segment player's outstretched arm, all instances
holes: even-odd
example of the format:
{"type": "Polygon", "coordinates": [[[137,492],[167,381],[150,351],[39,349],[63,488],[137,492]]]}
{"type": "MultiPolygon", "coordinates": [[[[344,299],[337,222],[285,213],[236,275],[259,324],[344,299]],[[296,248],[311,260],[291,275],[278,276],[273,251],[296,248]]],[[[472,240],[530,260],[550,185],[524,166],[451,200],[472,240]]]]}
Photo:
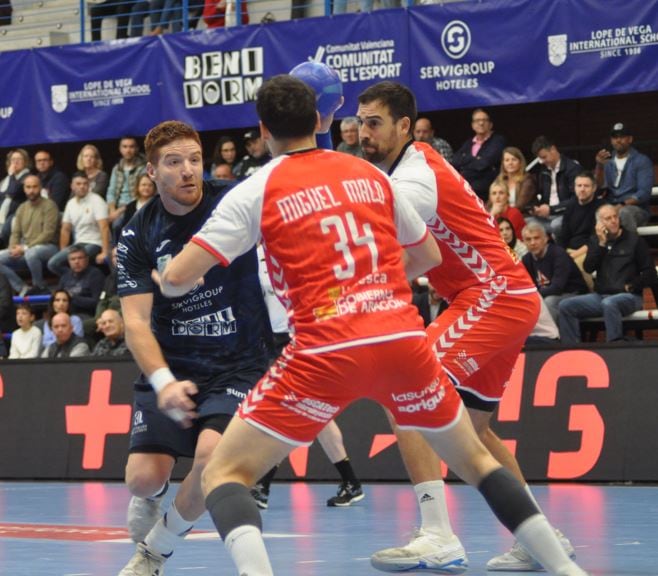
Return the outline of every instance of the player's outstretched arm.
{"type": "Polygon", "coordinates": [[[126,342],[138,366],[154,388],[157,394],[159,408],[183,427],[189,427],[196,416],[194,403],[189,397],[197,392],[196,385],[190,381],[178,381],[170,371],[161,349],[151,329],[151,316],[153,297],[151,293],[124,296],[120,299],[126,332],[126,342]]]}
{"type": "Polygon", "coordinates": [[[160,288],[163,294],[168,297],[174,297],[184,295],[194,287],[211,267],[218,264],[218,260],[209,252],[195,243],[188,243],[181,252],[168,262],[159,279],[160,288]]]}
{"type": "Polygon", "coordinates": [[[407,247],[404,253],[404,258],[405,270],[407,277],[410,281],[423,274],[429,270],[441,264],[442,258],[439,248],[433,236],[427,234],[422,242],[416,245],[407,247]]]}

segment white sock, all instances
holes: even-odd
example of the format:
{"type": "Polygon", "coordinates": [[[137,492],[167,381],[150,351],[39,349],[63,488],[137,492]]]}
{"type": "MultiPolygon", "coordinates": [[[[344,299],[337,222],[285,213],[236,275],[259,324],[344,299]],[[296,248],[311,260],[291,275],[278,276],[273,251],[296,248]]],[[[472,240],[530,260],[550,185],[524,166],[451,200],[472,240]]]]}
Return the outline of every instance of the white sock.
{"type": "Polygon", "coordinates": [[[418,483],[414,488],[418,501],[421,514],[421,528],[440,536],[449,538],[454,534],[450,523],[445,496],[445,486],[443,480],[418,483]]]}
{"type": "Polygon", "coordinates": [[[576,564],[568,557],[558,539],[553,528],[543,514],[536,514],[524,521],[517,529],[514,534],[517,539],[540,564],[548,571],[553,574],[581,574],[576,564]]]}
{"type": "Polygon", "coordinates": [[[240,575],[253,576],[273,576],[273,571],[265,547],[261,532],[256,526],[250,525],[244,525],[233,529],[229,532],[224,540],[225,547],[230,554],[237,568],[240,575]]]}
{"type": "Polygon", "coordinates": [[[175,547],[193,527],[193,523],[183,519],[176,507],[173,501],[171,506],[163,517],[155,525],[147,535],[145,539],[145,543],[148,549],[166,557],[172,553],[175,547]]]}

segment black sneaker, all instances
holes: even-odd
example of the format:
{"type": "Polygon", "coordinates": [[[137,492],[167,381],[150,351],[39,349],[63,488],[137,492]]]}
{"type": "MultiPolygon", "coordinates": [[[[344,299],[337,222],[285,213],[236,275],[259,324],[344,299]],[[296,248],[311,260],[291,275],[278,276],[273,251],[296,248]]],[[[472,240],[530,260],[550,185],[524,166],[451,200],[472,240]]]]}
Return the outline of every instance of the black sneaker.
{"type": "Polygon", "coordinates": [[[251,495],[256,502],[257,506],[261,509],[268,509],[269,491],[264,488],[262,484],[256,484],[250,491],[251,495]]]}
{"type": "Polygon", "coordinates": [[[349,482],[344,482],[339,486],[337,495],[327,500],[327,507],[347,507],[355,503],[360,501],[365,497],[360,484],[355,486],[349,482]]]}

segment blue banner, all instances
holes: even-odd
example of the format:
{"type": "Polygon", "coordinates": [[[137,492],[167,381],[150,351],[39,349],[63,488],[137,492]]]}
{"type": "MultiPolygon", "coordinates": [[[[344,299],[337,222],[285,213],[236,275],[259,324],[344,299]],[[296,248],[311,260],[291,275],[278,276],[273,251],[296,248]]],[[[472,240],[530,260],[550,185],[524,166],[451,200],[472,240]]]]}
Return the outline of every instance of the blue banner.
{"type": "Polygon", "coordinates": [[[395,10],[359,15],[345,15],[332,18],[333,23],[329,27],[325,18],[289,21],[274,25],[216,30],[189,35],[170,35],[162,45],[166,56],[162,71],[163,84],[167,87],[163,108],[164,117],[182,119],[204,129],[220,129],[257,125],[254,103],[256,93],[265,78],[288,71],[301,62],[311,59],[324,62],[339,72],[343,81],[346,98],[353,106],[346,106],[344,114],[354,113],[357,94],[370,83],[384,79],[407,80],[408,44],[406,25],[390,27],[390,18],[394,15],[405,25],[405,11],[395,10]]]}
{"type": "MultiPolygon", "coordinates": [[[[33,60],[29,51],[19,51],[15,52],[0,52],[0,146],[19,146],[33,143],[34,129],[39,120],[33,113],[35,108],[33,104],[35,71],[32,67],[33,60]]],[[[4,174],[4,165],[0,172],[4,174]]]]}
{"type": "Polygon", "coordinates": [[[142,135],[162,119],[163,87],[160,70],[163,64],[162,41],[158,38],[144,38],[120,43],[84,45],[33,51],[36,73],[29,83],[35,84],[36,107],[35,114],[41,121],[32,127],[34,142],[60,142],[115,137],[129,134],[142,135]]]}
{"type": "Polygon", "coordinates": [[[306,59],[320,60],[338,71],[343,81],[346,102],[338,117],[355,114],[358,94],[372,83],[384,80],[404,82],[414,90],[421,111],[531,102],[658,90],[658,13],[654,2],[639,0],[557,0],[549,3],[530,0],[491,0],[433,5],[290,21],[83,45],[0,53],[0,146],[116,138],[125,134],[143,135],[159,121],[173,118],[191,122],[199,131],[256,126],[255,94],[265,78],[285,72],[306,59]]]}
{"type": "Polygon", "coordinates": [[[658,14],[655,2],[612,0],[603,3],[598,0],[558,0],[551,2],[538,2],[530,0],[490,0],[482,4],[460,3],[439,6],[435,5],[409,11],[409,36],[415,46],[411,53],[411,88],[416,93],[420,110],[460,108],[482,105],[510,104],[656,90],[658,86],[658,14]]]}

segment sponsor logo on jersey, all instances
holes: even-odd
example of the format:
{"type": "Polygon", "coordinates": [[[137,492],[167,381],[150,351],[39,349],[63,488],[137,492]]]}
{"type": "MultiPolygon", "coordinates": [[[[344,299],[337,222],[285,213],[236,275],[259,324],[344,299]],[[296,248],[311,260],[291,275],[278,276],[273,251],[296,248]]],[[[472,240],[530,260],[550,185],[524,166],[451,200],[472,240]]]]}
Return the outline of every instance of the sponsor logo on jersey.
{"type": "Polygon", "coordinates": [[[177,336],[189,336],[220,337],[235,333],[237,332],[237,322],[235,318],[231,306],[217,312],[189,320],[182,321],[173,319],[172,324],[172,335],[177,336]]]}

